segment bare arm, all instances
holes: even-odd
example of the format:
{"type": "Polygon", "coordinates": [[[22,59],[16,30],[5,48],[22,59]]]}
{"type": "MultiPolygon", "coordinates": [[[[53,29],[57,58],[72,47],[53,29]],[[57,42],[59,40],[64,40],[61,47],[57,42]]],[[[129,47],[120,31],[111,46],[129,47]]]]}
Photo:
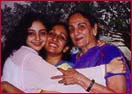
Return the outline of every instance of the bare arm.
{"type": "MultiPolygon", "coordinates": [[[[25,92],[21,90],[9,83],[5,81],[3,81],[2,84],[2,92],[5,93],[23,93],[25,92]]],[[[39,89],[41,90],[39,90],[34,93],[59,93],[61,92],[54,91],[50,91],[39,89]]]]}
{"type": "MultiPolygon", "coordinates": [[[[101,92],[116,93],[125,93],[126,91],[126,85],[125,78],[126,77],[122,76],[118,75],[120,76],[113,76],[109,78],[108,79],[108,85],[106,87],[99,84],[98,83],[94,83],[93,87],[92,87],[90,92],[101,92]]],[[[84,86],[84,90],[85,88],[86,90],[89,85],[91,81],[87,78],[85,78],[84,81],[80,82],[80,84],[83,88],[84,86]]]]}
{"type": "Polygon", "coordinates": [[[110,77],[107,79],[108,87],[109,88],[115,91],[116,92],[120,93],[125,92],[126,92],[126,83],[125,76],[121,75],[118,75],[110,77]]]}
{"type": "Polygon", "coordinates": [[[11,84],[5,81],[3,81],[1,85],[2,85],[2,92],[11,93],[25,93],[11,84]]]}
{"type": "MultiPolygon", "coordinates": [[[[62,78],[59,82],[59,83],[63,83],[67,85],[70,84],[77,84],[81,86],[86,90],[91,82],[91,80],[82,74],[77,71],[73,69],[64,70],[59,68],[59,72],[60,70],[63,74],[64,75],[55,76],[51,78],[56,79],[62,78]]],[[[110,93],[119,92],[117,93],[123,92],[123,94],[126,90],[125,86],[126,87],[125,77],[121,75],[116,75],[118,76],[113,76],[108,78],[107,81],[108,79],[108,85],[106,87],[95,82],[92,88],[91,87],[91,92],[105,92],[110,93]],[[116,82],[116,86],[115,84],[116,82]]],[[[120,73],[124,73],[125,71],[124,65],[125,66],[121,60],[120,62],[121,57],[118,57],[114,59],[107,65],[107,72],[120,73]]]]}

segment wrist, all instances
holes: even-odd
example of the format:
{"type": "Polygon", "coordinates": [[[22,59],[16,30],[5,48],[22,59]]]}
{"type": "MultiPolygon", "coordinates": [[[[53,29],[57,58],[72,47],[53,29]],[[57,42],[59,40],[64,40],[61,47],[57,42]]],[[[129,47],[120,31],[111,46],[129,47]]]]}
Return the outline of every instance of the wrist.
{"type": "Polygon", "coordinates": [[[90,91],[93,86],[95,82],[95,81],[96,80],[92,79],[89,85],[86,90],[87,92],[91,92],[90,91]]]}
{"type": "Polygon", "coordinates": [[[78,80],[78,84],[86,90],[89,85],[91,81],[91,80],[84,76],[80,77],[78,80]]]}

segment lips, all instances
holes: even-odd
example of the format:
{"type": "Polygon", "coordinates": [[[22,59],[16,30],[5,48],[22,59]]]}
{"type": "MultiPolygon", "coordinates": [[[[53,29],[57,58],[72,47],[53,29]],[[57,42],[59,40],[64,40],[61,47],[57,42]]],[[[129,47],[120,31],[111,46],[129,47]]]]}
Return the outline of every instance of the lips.
{"type": "Polygon", "coordinates": [[[31,43],[35,46],[41,46],[42,42],[33,42],[31,43]]]}
{"type": "Polygon", "coordinates": [[[57,43],[51,42],[49,42],[49,46],[55,48],[59,47],[58,46],[57,43]]]}
{"type": "Polygon", "coordinates": [[[79,41],[83,39],[83,37],[77,37],[76,36],[75,41],[79,41]]]}

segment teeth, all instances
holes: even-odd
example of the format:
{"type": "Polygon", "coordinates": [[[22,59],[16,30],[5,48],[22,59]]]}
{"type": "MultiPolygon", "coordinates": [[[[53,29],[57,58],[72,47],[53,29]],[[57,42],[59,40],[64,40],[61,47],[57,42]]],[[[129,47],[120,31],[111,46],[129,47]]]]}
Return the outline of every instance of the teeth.
{"type": "Polygon", "coordinates": [[[50,46],[55,47],[57,47],[57,45],[53,43],[50,43],[50,46]]]}

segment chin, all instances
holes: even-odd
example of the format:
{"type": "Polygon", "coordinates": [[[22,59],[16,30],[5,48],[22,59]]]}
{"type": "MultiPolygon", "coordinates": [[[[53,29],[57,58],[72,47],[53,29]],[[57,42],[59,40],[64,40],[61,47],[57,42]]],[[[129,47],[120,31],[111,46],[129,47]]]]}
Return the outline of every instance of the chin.
{"type": "Polygon", "coordinates": [[[34,48],[35,51],[39,52],[41,49],[42,48],[34,48]]]}
{"type": "Polygon", "coordinates": [[[79,43],[78,44],[77,42],[76,47],[80,47],[79,48],[84,46],[79,43]]]}

